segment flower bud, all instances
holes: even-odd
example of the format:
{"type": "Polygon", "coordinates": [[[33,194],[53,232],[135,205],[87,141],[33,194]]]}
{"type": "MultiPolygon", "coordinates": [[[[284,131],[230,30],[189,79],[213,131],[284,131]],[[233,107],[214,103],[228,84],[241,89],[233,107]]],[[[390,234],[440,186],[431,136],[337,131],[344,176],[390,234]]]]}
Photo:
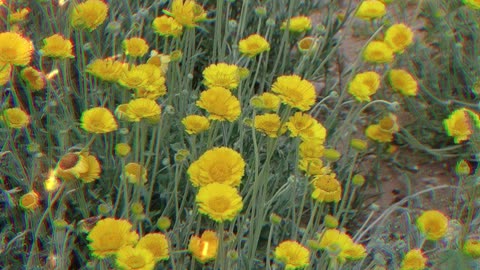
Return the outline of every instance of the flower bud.
{"type": "Polygon", "coordinates": [[[354,149],[360,152],[362,152],[366,150],[368,146],[368,145],[367,141],[359,139],[352,139],[350,143],[350,146],[354,149]]]}
{"type": "Polygon", "coordinates": [[[161,231],[165,231],[169,229],[171,225],[171,221],[170,218],[162,216],[157,221],[157,226],[161,231]]]}
{"type": "Polygon", "coordinates": [[[126,143],[119,143],[115,145],[115,151],[116,155],[121,156],[119,157],[124,157],[128,155],[130,153],[131,149],[130,145],[129,145],[126,143]]]}
{"type": "Polygon", "coordinates": [[[466,160],[461,160],[456,164],[455,171],[458,176],[469,175],[471,172],[471,168],[469,164],[466,160]]]}
{"type": "Polygon", "coordinates": [[[324,218],[324,223],[326,227],[326,228],[333,229],[338,227],[339,223],[338,219],[335,217],[331,215],[326,215],[324,218]]]}
{"type": "Polygon", "coordinates": [[[112,209],[111,209],[110,205],[106,204],[107,203],[103,203],[99,205],[98,204],[97,210],[100,215],[105,215],[105,216],[109,214],[112,209]]]}
{"type": "Polygon", "coordinates": [[[180,50],[175,50],[171,52],[170,56],[170,60],[173,62],[177,62],[181,60],[183,55],[182,51],[180,50]]]}
{"type": "Polygon", "coordinates": [[[144,210],[144,209],[143,205],[139,202],[134,202],[136,203],[132,203],[131,208],[132,213],[136,215],[140,215],[143,214],[144,210]]]}
{"type": "Polygon", "coordinates": [[[267,11],[265,7],[264,6],[260,6],[256,8],[255,9],[255,14],[260,17],[265,17],[267,13],[267,11]]]}
{"type": "Polygon", "coordinates": [[[359,186],[361,186],[365,183],[365,179],[364,176],[360,175],[361,174],[357,174],[352,177],[352,181],[353,185],[361,187],[359,186]]]}
{"type": "Polygon", "coordinates": [[[273,212],[270,216],[270,220],[272,223],[277,225],[281,223],[282,219],[280,216],[274,213],[273,212]]]}
{"type": "Polygon", "coordinates": [[[340,159],[341,155],[341,153],[334,149],[325,149],[324,152],[324,158],[329,161],[332,162],[334,162],[340,159]]]}

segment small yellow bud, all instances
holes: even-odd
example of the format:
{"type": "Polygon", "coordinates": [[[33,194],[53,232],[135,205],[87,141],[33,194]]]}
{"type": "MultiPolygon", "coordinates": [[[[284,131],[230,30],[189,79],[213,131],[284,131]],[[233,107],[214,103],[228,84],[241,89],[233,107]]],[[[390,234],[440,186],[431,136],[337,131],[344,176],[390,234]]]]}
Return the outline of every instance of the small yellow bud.
{"type": "Polygon", "coordinates": [[[469,175],[471,172],[471,168],[469,162],[465,160],[461,160],[456,164],[455,171],[458,176],[466,175],[469,175]]]}
{"type": "Polygon", "coordinates": [[[183,55],[182,51],[180,50],[175,50],[171,52],[170,56],[170,60],[173,62],[177,62],[181,60],[183,55]]]}
{"type": "Polygon", "coordinates": [[[282,219],[280,216],[274,213],[273,212],[270,216],[270,220],[273,224],[277,224],[277,225],[281,223],[282,219]]]}
{"type": "Polygon", "coordinates": [[[341,155],[341,153],[334,149],[325,149],[324,151],[324,155],[325,159],[331,162],[334,162],[340,159],[341,155]]]}
{"type": "Polygon", "coordinates": [[[339,224],[339,222],[337,218],[331,215],[326,215],[324,219],[324,223],[327,228],[332,229],[337,228],[339,224]]]}
{"type": "Polygon", "coordinates": [[[365,183],[365,179],[364,176],[360,175],[361,174],[357,174],[352,177],[352,181],[353,185],[360,186],[361,186],[365,183]]]}
{"type": "Polygon", "coordinates": [[[190,152],[186,149],[180,149],[175,155],[175,161],[177,162],[181,162],[185,161],[188,156],[189,156],[190,152]]]}
{"type": "Polygon", "coordinates": [[[136,203],[132,203],[131,208],[132,213],[135,215],[139,215],[143,214],[144,209],[143,205],[139,202],[134,202],[136,203]]]}
{"type": "Polygon", "coordinates": [[[352,139],[350,143],[351,147],[356,150],[360,152],[362,152],[366,150],[368,146],[368,145],[367,141],[359,139],[352,139]]]}
{"type": "Polygon", "coordinates": [[[65,220],[61,219],[55,219],[53,222],[53,227],[57,229],[63,229],[68,227],[69,225],[65,220]]]}
{"type": "Polygon", "coordinates": [[[241,67],[239,69],[239,75],[241,80],[242,78],[242,80],[247,78],[250,74],[250,72],[247,68],[241,67]]]}
{"type": "Polygon", "coordinates": [[[129,145],[125,143],[119,143],[115,145],[115,152],[118,156],[123,157],[127,156],[130,153],[131,149],[130,145],[129,145]]]}
{"type": "Polygon", "coordinates": [[[110,213],[111,209],[111,208],[108,204],[104,203],[103,203],[99,205],[98,204],[97,210],[100,215],[108,215],[110,213]]]}
{"type": "Polygon", "coordinates": [[[157,226],[161,231],[165,231],[169,229],[171,225],[171,221],[169,217],[167,217],[161,216],[157,221],[157,226]]]}

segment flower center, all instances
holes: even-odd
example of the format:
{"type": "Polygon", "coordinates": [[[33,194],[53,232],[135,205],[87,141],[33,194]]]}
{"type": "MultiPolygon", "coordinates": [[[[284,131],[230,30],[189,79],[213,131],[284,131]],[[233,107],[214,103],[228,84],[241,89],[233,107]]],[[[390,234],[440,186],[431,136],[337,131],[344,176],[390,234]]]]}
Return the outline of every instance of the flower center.
{"type": "Polygon", "coordinates": [[[221,213],[225,212],[230,206],[230,201],[229,199],[222,196],[215,196],[217,197],[213,197],[209,202],[210,207],[216,212],[221,213]]]}
{"type": "Polygon", "coordinates": [[[145,266],[145,261],[143,257],[137,255],[138,256],[133,255],[135,256],[129,256],[126,262],[127,265],[134,269],[138,269],[144,266],[145,266]]]}
{"type": "Polygon", "coordinates": [[[215,165],[211,167],[209,172],[212,179],[216,182],[222,183],[223,182],[229,177],[231,173],[231,169],[225,163],[221,162],[222,163],[215,164],[215,165]]]}

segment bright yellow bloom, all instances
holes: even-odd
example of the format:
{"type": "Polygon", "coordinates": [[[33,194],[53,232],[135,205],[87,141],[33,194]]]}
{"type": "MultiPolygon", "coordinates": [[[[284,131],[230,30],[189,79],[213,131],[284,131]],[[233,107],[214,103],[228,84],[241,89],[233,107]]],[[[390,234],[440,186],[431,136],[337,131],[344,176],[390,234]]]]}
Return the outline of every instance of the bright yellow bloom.
{"type": "Polygon", "coordinates": [[[322,175],[316,175],[312,181],[312,183],[314,190],[311,197],[319,202],[340,202],[342,195],[342,190],[340,182],[336,179],[336,175],[333,173],[322,175]]]}
{"type": "Polygon", "coordinates": [[[355,15],[357,17],[364,20],[370,20],[382,17],[386,14],[386,8],[385,4],[380,1],[374,0],[363,0],[355,15]]]}
{"type": "Polygon", "coordinates": [[[402,261],[400,270],[422,270],[426,268],[427,258],[420,249],[413,249],[408,252],[405,255],[402,261]]]}
{"type": "Polygon", "coordinates": [[[358,260],[363,259],[366,255],[366,251],[363,245],[354,243],[351,237],[347,234],[336,229],[326,229],[323,233],[318,235],[318,242],[314,244],[316,245],[315,248],[324,250],[328,251],[330,255],[335,257],[340,263],[344,263],[347,260],[358,260]]]}
{"type": "Polygon", "coordinates": [[[0,34],[0,68],[8,64],[18,66],[24,66],[29,64],[31,60],[32,55],[34,48],[32,42],[28,39],[17,33],[13,32],[4,32],[0,34]]]}
{"type": "Polygon", "coordinates": [[[22,209],[32,211],[39,207],[40,205],[39,195],[34,191],[31,191],[27,193],[20,197],[19,202],[19,204],[22,209]]]}
{"type": "Polygon", "coordinates": [[[189,115],[184,118],[181,121],[185,128],[185,130],[188,134],[193,135],[198,134],[209,129],[210,128],[210,124],[209,119],[205,117],[200,115],[189,115]]]}
{"type": "MultiPolygon", "coordinates": [[[[146,75],[148,79],[144,83],[135,87],[135,96],[138,98],[147,98],[153,100],[155,100],[162,96],[164,96],[167,92],[165,77],[163,75],[162,68],[152,64],[143,64],[136,66],[136,70],[141,73],[140,80],[146,75]]],[[[129,78],[134,80],[134,76],[129,78]]]]}
{"type": "Polygon", "coordinates": [[[4,122],[8,128],[18,129],[26,127],[30,122],[30,116],[24,111],[20,108],[11,108],[4,110],[1,116],[0,121],[4,122]]]}
{"type": "Polygon", "coordinates": [[[212,183],[205,186],[200,187],[195,199],[197,204],[199,213],[210,216],[209,217],[213,220],[220,223],[233,220],[243,208],[242,197],[238,193],[237,189],[226,184],[216,183],[212,183]]]}
{"type": "Polygon", "coordinates": [[[139,122],[143,119],[152,120],[159,119],[161,114],[161,108],[159,104],[155,101],[150,99],[144,98],[138,98],[132,100],[127,104],[125,113],[129,121],[135,122],[139,122]]]}
{"type": "Polygon", "coordinates": [[[454,143],[460,143],[464,141],[469,140],[474,131],[475,126],[478,130],[480,127],[480,122],[479,115],[473,111],[465,108],[461,108],[452,112],[447,119],[444,120],[443,123],[447,133],[449,137],[454,137],[454,143]]]}
{"type": "Polygon", "coordinates": [[[150,78],[149,75],[149,71],[143,67],[137,66],[131,66],[128,71],[120,75],[118,82],[121,85],[130,89],[141,89],[147,87],[150,78]]]}
{"type": "Polygon", "coordinates": [[[110,218],[106,218],[97,222],[95,226],[90,231],[87,237],[90,243],[89,248],[94,256],[100,259],[104,258],[109,255],[113,255],[122,248],[128,246],[133,246],[138,240],[138,233],[132,230],[132,225],[129,221],[125,220],[110,218]]]}
{"type": "Polygon", "coordinates": [[[394,24],[388,28],[385,34],[384,40],[386,44],[390,46],[395,53],[403,53],[406,47],[408,47],[413,41],[413,36],[414,36],[413,32],[407,25],[403,24],[394,24]]]}
{"type": "Polygon", "coordinates": [[[106,108],[100,107],[96,107],[85,111],[82,114],[80,122],[81,122],[81,127],[86,131],[92,133],[98,133],[96,134],[106,133],[114,131],[118,129],[118,125],[111,111],[106,108]]]}
{"type": "Polygon", "coordinates": [[[208,88],[218,87],[222,87],[231,90],[235,89],[238,87],[240,80],[239,68],[235,65],[231,65],[224,63],[219,63],[217,64],[211,64],[203,71],[204,83],[208,88]]]}
{"type": "Polygon", "coordinates": [[[69,181],[80,177],[81,174],[86,174],[89,169],[89,163],[86,161],[85,156],[78,152],[76,153],[68,153],[63,156],[58,162],[54,171],[54,175],[60,178],[65,181],[69,181]]]}
{"type": "Polygon", "coordinates": [[[463,0],[463,3],[468,7],[474,10],[479,10],[480,8],[480,1],[478,0],[463,0]]]}
{"type": "Polygon", "coordinates": [[[49,37],[48,37],[43,40],[44,45],[40,51],[42,52],[43,56],[55,58],[74,58],[73,51],[73,46],[71,40],[65,38],[59,34],[55,34],[49,37]]]}
{"type": "Polygon", "coordinates": [[[288,240],[281,242],[275,249],[274,254],[276,260],[280,262],[284,265],[286,270],[302,269],[308,266],[310,262],[310,251],[305,247],[295,241],[288,240]]]}
{"type": "Polygon", "coordinates": [[[2,86],[9,82],[10,80],[11,73],[12,69],[12,66],[8,64],[7,64],[3,66],[0,66],[0,86],[2,86]]]}
{"type": "Polygon", "coordinates": [[[96,59],[87,66],[86,72],[91,74],[96,77],[105,81],[112,82],[117,82],[120,78],[127,70],[128,66],[125,63],[109,59],[96,59]]]}
{"type": "Polygon", "coordinates": [[[25,83],[26,83],[27,87],[33,91],[38,91],[44,89],[46,85],[46,79],[44,74],[36,69],[32,67],[27,67],[21,70],[20,76],[25,83]]]}
{"type": "Polygon", "coordinates": [[[300,136],[304,140],[310,140],[314,139],[319,141],[324,142],[326,137],[326,129],[314,118],[308,114],[299,112],[297,112],[292,116],[291,116],[286,124],[290,133],[290,137],[295,137],[300,136]]]}
{"type": "Polygon", "coordinates": [[[188,245],[188,249],[192,254],[195,259],[201,263],[205,263],[215,259],[217,255],[218,247],[218,238],[215,232],[207,230],[202,233],[201,237],[196,236],[192,236],[188,245]]]}
{"type": "Polygon", "coordinates": [[[312,83],[308,81],[303,79],[297,75],[285,75],[277,78],[277,79],[272,86],[272,91],[278,95],[284,104],[286,104],[291,107],[296,108],[302,111],[306,111],[310,109],[315,102],[316,96],[315,88],[312,83]]]}
{"type": "Polygon", "coordinates": [[[286,132],[286,127],[285,125],[281,126],[281,120],[279,115],[273,113],[271,114],[256,115],[254,119],[254,127],[259,131],[267,135],[268,137],[275,138],[279,136],[286,132]]]}
{"type": "Polygon", "coordinates": [[[200,98],[196,103],[197,106],[206,110],[209,114],[209,119],[213,120],[224,121],[226,120],[232,122],[236,120],[241,114],[241,109],[239,100],[228,90],[224,88],[220,87],[213,87],[201,93],[200,98]]]}
{"type": "Polygon", "coordinates": [[[126,55],[133,57],[141,57],[145,55],[148,51],[149,47],[147,43],[143,38],[133,37],[134,38],[125,39],[122,44],[124,50],[126,55]]]}
{"type": "Polygon", "coordinates": [[[307,175],[311,176],[316,175],[322,175],[330,173],[330,168],[324,166],[323,161],[319,158],[303,158],[299,160],[298,169],[302,171],[307,175]]]}
{"type": "Polygon", "coordinates": [[[274,111],[277,111],[280,105],[280,98],[276,95],[268,92],[264,92],[262,95],[253,97],[250,101],[251,105],[259,109],[274,111]]]}
{"type": "Polygon", "coordinates": [[[385,42],[381,41],[371,41],[365,48],[363,52],[363,58],[366,62],[375,63],[389,63],[393,61],[394,59],[394,55],[393,51],[385,42]]]}
{"type": "Polygon", "coordinates": [[[380,85],[380,76],[378,73],[371,71],[367,72],[356,74],[355,76],[349,84],[348,87],[348,92],[356,98],[359,102],[366,101],[371,101],[371,96],[376,93],[380,85]]]}
{"type": "Polygon", "coordinates": [[[119,143],[115,145],[115,152],[118,156],[123,157],[127,156],[130,152],[131,150],[131,146],[129,144],[125,143],[119,143]]]}
{"type": "Polygon", "coordinates": [[[230,148],[224,147],[219,147],[208,150],[203,154],[194,162],[190,166],[187,171],[193,186],[197,187],[200,186],[204,186],[213,183],[220,183],[235,187],[239,186],[244,173],[245,166],[245,162],[240,153],[230,148]]]}
{"type": "Polygon", "coordinates": [[[399,131],[399,127],[397,123],[397,118],[394,114],[389,114],[389,115],[381,119],[378,124],[368,126],[365,132],[366,135],[369,139],[380,142],[391,142],[393,139],[393,134],[399,131]]]}
{"type": "MultiPolygon", "coordinates": [[[[289,23],[288,30],[291,32],[300,33],[305,32],[311,29],[312,27],[311,19],[309,17],[305,16],[298,16],[290,18],[289,23]]],[[[286,29],[288,23],[288,19],[282,23],[281,27],[282,31],[286,29]]]]}
{"type": "Polygon", "coordinates": [[[324,148],[323,141],[319,139],[313,139],[311,140],[306,140],[300,143],[299,148],[299,154],[301,158],[308,159],[312,159],[321,158],[325,149],[324,148]]]}
{"type": "Polygon", "coordinates": [[[87,171],[80,173],[78,177],[81,180],[86,183],[89,183],[94,181],[100,178],[101,171],[101,167],[99,162],[96,157],[87,153],[82,153],[81,155],[83,156],[86,163],[88,167],[87,171]]]}
{"type": "Polygon", "coordinates": [[[104,1],[100,0],[87,0],[82,3],[75,6],[72,12],[71,17],[71,24],[73,28],[82,29],[86,29],[90,31],[94,30],[105,21],[108,11],[108,5],[104,1]]]}
{"type": "Polygon", "coordinates": [[[257,34],[253,34],[242,40],[239,43],[239,52],[248,57],[253,57],[259,54],[270,50],[270,45],[267,40],[263,37],[257,34]]]}
{"type": "Polygon", "coordinates": [[[155,267],[155,261],[152,253],[147,249],[140,247],[136,246],[135,248],[131,246],[125,246],[121,248],[116,252],[115,261],[118,269],[127,270],[153,270],[155,267]]]}
{"type": "Polygon", "coordinates": [[[410,73],[404,70],[398,69],[392,69],[392,70],[388,72],[388,79],[392,88],[397,91],[406,96],[413,96],[417,95],[418,87],[417,81],[416,81],[410,73]]]}
{"type": "Polygon", "coordinates": [[[171,36],[177,38],[181,36],[183,32],[183,26],[174,19],[174,18],[166,16],[165,14],[154,19],[152,26],[155,32],[156,33],[162,36],[166,36],[167,37],[171,36]]]}
{"type": "Polygon", "coordinates": [[[421,233],[425,235],[428,240],[439,240],[447,233],[449,220],[444,214],[439,211],[433,210],[424,211],[416,221],[417,226],[421,233]]]}
{"type": "Polygon", "coordinates": [[[136,184],[142,184],[147,182],[147,170],[141,165],[137,163],[132,162],[125,165],[123,172],[123,177],[125,177],[129,183],[136,184]]]}
{"type": "Polygon", "coordinates": [[[475,239],[470,239],[466,241],[463,247],[463,250],[464,254],[465,254],[475,259],[476,259],[480,258],[480,241],[475,239]]]}
{"type": "Polygon", "coordinates": [[[24,8],[20,10],[15,11],[17,12],[12,12],[8,15],[8,19],[10,24],[14,24],[16,23],[23,22],[27,19],[26,18],[30,11],[28,8],[24,8]]]}
{"type": "Polygon", "coordinates": [[[168,241],[165,235],[161,233],[149,233],[142,237],[139,241],[136,246],[137,247],[143,248],[151,252],[155,261],[167,260],[169,257],[168,241]]]}
{"type": "Polygon", "coordinates": [[[201,6],[192,0],[174,0],[172,4],[172,8],[171,12],[164,11],[167,15],[171,15],[176,21],[185,27],[189,28],[197,26],[196,22],[200,22],[206,20],[206,14],[202,6],[201,6]]]}

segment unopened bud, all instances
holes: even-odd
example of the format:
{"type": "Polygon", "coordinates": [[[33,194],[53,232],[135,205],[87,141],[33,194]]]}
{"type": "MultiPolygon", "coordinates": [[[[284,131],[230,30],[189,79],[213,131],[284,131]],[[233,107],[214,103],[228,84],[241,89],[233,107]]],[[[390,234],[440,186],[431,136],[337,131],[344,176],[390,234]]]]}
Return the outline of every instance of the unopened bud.
{"type": "Polygon", "coordinates": [[[162,216],[157,221],[157,226],[161,231],[165,231],[169,229],[171,225],[171,221],[170,218],[162,216]]]}
{"type": "Polygon", "coordinates": [[[325,149],[324,152],[324,158],[329,161],[332,162],[334,162],[340,159],[341,155],[341,153],[334,149],[325,149]]]}

